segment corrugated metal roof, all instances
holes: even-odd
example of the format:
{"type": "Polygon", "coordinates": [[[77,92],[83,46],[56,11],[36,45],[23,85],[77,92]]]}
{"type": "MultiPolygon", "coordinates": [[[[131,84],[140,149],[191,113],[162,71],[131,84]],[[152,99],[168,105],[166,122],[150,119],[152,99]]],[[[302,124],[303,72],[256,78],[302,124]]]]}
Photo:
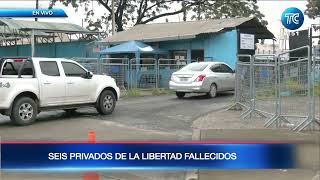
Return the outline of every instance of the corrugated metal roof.
{"type": "MultiPolygon", "coordinates": [[[[111,44],[114,44],[132,40],[138,40],[146,42],[152,42],[169,40],[182,39],[188,39],[193,38],[199,34],[214,33],[218,33],[222,31],[227,29],[236,27],[244,23],[254,19],[254,17],[249,17],[247,18],[234,18],[216,19],[196,21],[177,22],[161,23],[145,24],[137,25],[125,31],[119,32],[112,36],[106,38],[101,42],[107,42],[111,44]]],[[[269,37],[273,38],[273,34],[269,31],[257,21],[255,21],[256,25],[260,27],[261,29],[266,30],[266,33],[270,33],[269,37]]]]}
{"type": "Polygon", "coordinates": [[[67,23],[58,23],[33,21],[17,20],[6,18],[0,18],[0,26],[6,25],[7,26],[10,28],[12,28],[20,30],[38,30],[50,32],[51,31],[60,31],[69,32],[90,33],[92,32],[78,25],[67,23]]]}
{"type": "MultiPolygon", "coordinates": [[[[3,29],[0,25],[0,34],[4,35],[5,36],[12,36],[13,38],[17,36],[19,37],[23,37],[23,35],[18,33],[17,31],[13,31],[12,29],[4,28],[3,29]]],[[[35,34],[37,36],[49,36],[50,34],[44,32],[36,31],[35,34]]],[[[27,36],[30,36],[32,32],[30,31],[29,31],[25,32],[26,37],[27,36]]]]}

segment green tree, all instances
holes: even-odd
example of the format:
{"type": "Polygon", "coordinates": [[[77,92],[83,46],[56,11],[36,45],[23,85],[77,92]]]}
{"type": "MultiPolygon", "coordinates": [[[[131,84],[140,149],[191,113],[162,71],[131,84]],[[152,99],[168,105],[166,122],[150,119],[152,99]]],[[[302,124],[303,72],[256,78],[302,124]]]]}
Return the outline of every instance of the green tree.
{"type": "Polygon", "coordinates": [[[200,20],[203,19],[215,19],[219,18],[236,17],[248,17],[255,16],[262,24],[267,25],[267,21],[263,20],[264,16],[259,10],[256,0],[222,0],[224,1],[218,0],[199,0],[197,4],[198,5],[193,6],[191,10],[195,12],[192,16],[191,18],[200,20]]]}
{"type": "MultiPolygon", "coordinates": [[[[140,24],[144,24],[152,21],[159,18],[172,15],[178,14],[184,12],[184,10],[190,6],[194,5],[197,0],[188,1],[185,6],[181,6],[180,9],[174,10],[169,8],[175,3],[180,3],[180,1],[168,0],[114,0],[115,11],[115,17],[116,31],[123,31],[125,26],[129,24],[133,25],[140,24]]],[[[92,18],[96,15],[94,11],[91,7],[92,7],[92,0],[51,0],[50,4],[50,8],[54,7],[57,2],[59,2],[66,6],[72,5],[77,11],[79,7],[84,7],[86,14],[85,20],[89,23],[88,29],[93,30],[98,30],[102,28],[101,24],[108,24],[112,19],[112,5],[111,7],[112,0],[97,0],[99,4],[104,7],[106,11],[104,15],[95,20],[92,18]]]]}
{"type": "Polygon", "coordinates": [[[309,17],[314,19],[318,17],[320,17],[320,1],[318,0],[308,0],[307,8],[305,12],[309,17]]]}
{"type": "MultiPolygon", "coordinates": [[[[187,18],[187,14],[197,12],[199,13],[199,19],[230,17],[246,17],[254,15],[261,20],[264,16],[259,12],[255,1],[243,0],[236,1],[232,0],[221,1],[221,0],[210,1],[204,0],[114,0],[115,11],[115,17],[116,31],[123,31],[128,26],[148,23],[160,18],[182,13],[184,22],[187,18]],[[177,8],[172,8],[174,6],[177,8]]],[[[84,7],[86,13],[86,17],[85,19],[89,24],[87,28],[91,30],[101,30],[103,24],[110,24],[112,17],[112,8],[111,6],[112,0],[97,0],[100,6],[103,6],[106,10],[103,16],[94,19],[95,13],[92,3],[92,0],[51,0],[50,7],[51,8],[58,2],[59,2],[67,6],[71,5],[76,11],[80,7],[84,7]]]]}

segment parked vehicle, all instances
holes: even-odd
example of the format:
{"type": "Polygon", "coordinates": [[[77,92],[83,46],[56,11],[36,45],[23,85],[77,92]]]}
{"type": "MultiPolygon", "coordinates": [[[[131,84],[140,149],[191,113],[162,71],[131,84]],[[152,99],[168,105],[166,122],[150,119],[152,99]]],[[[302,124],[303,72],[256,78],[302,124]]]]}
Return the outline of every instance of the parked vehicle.
{"type": "Polygon", "coordinates": [[[63,109],[68,112],[75,111],[77,108],[85,106],[92,106],[96,107],[97,111],[102,114],[111,114],[114,110],[116,103],[120,95],[120,91],[114,79],[105,75],[94,75],[76,62],[71,60],[59,58],[1,58],[0,63],[0,113],[9,116],[14,124],[19,125],[27,125],[34,122],[38,113],[42,111],[54,109],[63,109]]]}
{"type": "Polygon", "coordinates": [[[206,93],[210,97],[215,97],[217,94],[217,92],[234,90],[235,86],[235,74],[233,70],[226,64],[221,62],[195,62],[190,64],[189,64],[176,72],[172,74],[169,84],[170,89],[175,90],[178,98],[183,98],[186,93],[206,93]]]}

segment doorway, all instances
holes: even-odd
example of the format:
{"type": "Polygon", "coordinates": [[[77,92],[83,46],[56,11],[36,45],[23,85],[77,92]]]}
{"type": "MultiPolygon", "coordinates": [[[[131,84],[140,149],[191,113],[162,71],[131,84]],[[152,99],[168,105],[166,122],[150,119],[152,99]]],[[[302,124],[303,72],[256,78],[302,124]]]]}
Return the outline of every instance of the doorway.
{"type": "Polygon", "coordinates": [[[204,50],[202,49],[200,50],[191,50],[191,58],[194,62],[194,60],[200,62],[204,61],[204,50]]]}

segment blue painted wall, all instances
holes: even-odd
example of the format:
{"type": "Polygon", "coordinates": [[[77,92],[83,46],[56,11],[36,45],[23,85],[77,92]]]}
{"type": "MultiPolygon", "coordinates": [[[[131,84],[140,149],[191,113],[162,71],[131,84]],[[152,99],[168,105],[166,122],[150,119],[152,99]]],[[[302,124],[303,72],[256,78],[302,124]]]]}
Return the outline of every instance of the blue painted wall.
{"type": "Polygon", "coordinates": [[[202,49],[204,50],[204,56],[206,61],[211,60],[224,62],[231,66],[234,70],[237,56],[237,30],[232,30],[223,33],[217,34],[211,34],[199,36],[193,39],[187,40],[179,40],[159,42],[159,48],[167,50],[187,50],[187,56],[188,60],[191,60],[191,50],[195,50],[202,49]]]}
{"type": "MultiPolygon", "coordinates": [[[[220,61],[224,62],[228,64],[233,68],[235,68],[236,59],[237,51],[237,30],[232,30],[223,33],[217,34],[210,34],[198,36],[193,39],[183,40],[179,40],[167,41],[159,42],[159,48],[166,50],[187,50],[187,59],[191,62],[191,50],[204,49],[204,54],[205,60],[209,60],[220,61]]],[[[89,41],[77,41],[73,42],[69,42],[48,44],[36,44],[36,56],[45,57],[64,57],[68,58],[75,57],[98,57],[98,54],[93,52],[88,46],[89,41]]],[[[31,56],[31,50],[30,45],[20,45],[18,46],[0,47],[0,57],[5,56],[31,56]]]]}
{"type": "MultiPolygon", "coordinates": [[[[37,44],[35,47],[35,56],[42,57],[63,57],[67,58],[76,57],[98,57],[98,54],[93,52],[89,47],[88,49],[88,43],[91,41],[76,41],[74,42],[53,43],[49,44],[37,44]]],[[[19,46],[14,46],[0,47],[0,57],[7,56],[31,56],[31,45],[17,45],[19,46]]]]}

